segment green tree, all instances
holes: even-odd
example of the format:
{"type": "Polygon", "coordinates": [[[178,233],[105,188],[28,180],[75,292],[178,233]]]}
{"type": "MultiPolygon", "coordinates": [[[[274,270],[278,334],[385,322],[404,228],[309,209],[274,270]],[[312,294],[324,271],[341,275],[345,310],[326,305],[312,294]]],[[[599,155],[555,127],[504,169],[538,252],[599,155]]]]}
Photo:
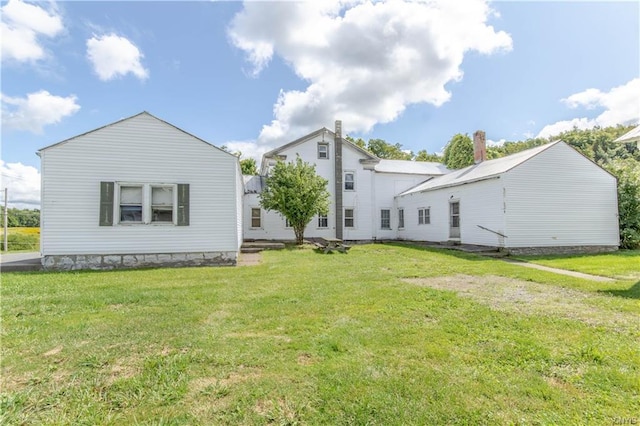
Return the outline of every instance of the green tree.
{"type": "Polygon", "coordinates": [[[241,170],[243,175],[256,175],[258,174],[257,167],[255,159],[251,158],[244,158],[246,159],[241,159],[240,162],[241,170]]]}
{"type": "Polygon", "coordinates": [[[367,150],[375,155],[379,158],[384,159],[406,160],[410,160],[414,157],[412,152],[407,152],[402,149],[402,145],[398,143],[394,144],[387,143],[385,140],[379,139],[369,139],[367,146],[367,150]]]}
{"type": "Polygon", "coordinates": [[[304,230],[315,214],[328,214],[330,196],[327,187],[328,181],[316,174],[315,166],[305,162],[298,156],[294,162],[285,163],[281,160],[277,163],[266,180],[266,188],[260,195],[260,204],[267,211],[273,210],[278,212],[288,220],[294,230],[297,245],[302,245],[304,237],[304,230]]]}
{"type": "Polygon", "coordinates": [[[474,164],[474,152],[473,143],[468,135],[456,134],[448,143],[444,150],[443,161],[447,168],[452,169],[460,169],[468,166],[474,164]]]}
{"type": "Polygon", "coordinates": [[[415,161],[432,162],[436,162],[441,163],[442,161],[442,157],[436,154],[429,154],[425,149],[418,151],[414,159],[415,161]]]}
{"type": "Polygon", "coordinates": [[[640,248],[640,163],[632,159],[617,159],[607,165],[607,169],[618,178],[618,201],[621,248],[632,249],[636,249],[640,248]]]}
{"type": "Polygon", "coordinates": [[[9,208],[8,211],[7,221],[8,227],[40,227],[40,211],[36,209],[32,210],[26,209],[9,208]]]}

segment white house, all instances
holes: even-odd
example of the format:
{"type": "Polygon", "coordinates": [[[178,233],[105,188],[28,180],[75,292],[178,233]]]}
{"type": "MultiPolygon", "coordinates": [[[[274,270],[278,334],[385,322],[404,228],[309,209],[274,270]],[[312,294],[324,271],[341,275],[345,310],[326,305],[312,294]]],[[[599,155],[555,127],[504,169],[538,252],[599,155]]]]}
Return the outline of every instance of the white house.
{"type": "MultiPolygon", "coordinates": [[[[562,141],[558,141],[498,159],[483,161],[482,147],[474,165],[430,180],[395,196],[395,207],[404,214],[404,227],[397,232],[400,239],[425,241],[449,241],[502,248],[511,253],[571,252],[616,250],[619,242],[616,178],[562,141]]],[[[484,147],[484,132],[476,132],[475,146],[484,147]]]]}
{"type": "Polygon", "coordinates": [[[42,181],[41,226],[41,252],[45,269],[100,269],[162,265],[235,265],[242,241],[242,198],[244,190],[238,158],[144,111],[139,114],[47,147],[40,150],[42,181]]]}
{"type": "Polygon", "coordinates": [[[382,160],[341,137],[341,123],[337,120],[335,132],[322,128],[265,154],[261,166],[261,176],[245,176],[244,224],[244,238],[248,240],[266,239],[275,240],[294,240],[294,232],[278,212],[267,212],[260,208],[259,195],[265,183],[265,177],[278,160],[291,161],[299,155],[303,161],[315,164],[317,173],[328,180],[331,204],[329,214],[325,216],[316,216],[306,229],[305,237],[330,237],[353,241],[360,240],[393,239],[397,238],[394,196],[432,177],[444,175],[448,170],[439,163],[418,162],[394,160],[382,160]]]}

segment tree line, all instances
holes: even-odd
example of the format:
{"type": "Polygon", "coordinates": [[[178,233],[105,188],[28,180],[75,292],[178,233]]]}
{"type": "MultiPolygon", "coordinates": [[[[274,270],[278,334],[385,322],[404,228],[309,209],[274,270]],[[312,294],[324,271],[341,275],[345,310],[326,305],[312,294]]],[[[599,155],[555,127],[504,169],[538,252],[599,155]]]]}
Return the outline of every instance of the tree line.
{"type": "Polygon", "coordinates": [[[7,208],[8,213],[7,220],[8,227],[40,227],[40,210],[36,209],[31,210],[27,209],[7,208]]]}

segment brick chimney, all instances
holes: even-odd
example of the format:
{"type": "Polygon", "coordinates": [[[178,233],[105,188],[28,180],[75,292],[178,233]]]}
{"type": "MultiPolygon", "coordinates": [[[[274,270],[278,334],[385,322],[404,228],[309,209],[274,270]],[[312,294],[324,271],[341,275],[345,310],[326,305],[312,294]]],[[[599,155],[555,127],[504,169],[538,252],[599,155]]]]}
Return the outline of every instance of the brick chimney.
{"type": "Polygon", "coordinates": [[[335,237],[339,239],[343,239],[343,191],[342,184],[343,186],[342,155],[342,124],[341,120],[335,120],[334,159],[334,171],[335,193],[335,216],[336,220],[335,231],[335,237]]]}
{"type": "Polygon", "coordinates": [[[473,137],[474,153],[474,163],[478,164],[486,160],[487,155],[486,152],[486,142],[485,131],[479,130],[474,133],[473,137]]]}

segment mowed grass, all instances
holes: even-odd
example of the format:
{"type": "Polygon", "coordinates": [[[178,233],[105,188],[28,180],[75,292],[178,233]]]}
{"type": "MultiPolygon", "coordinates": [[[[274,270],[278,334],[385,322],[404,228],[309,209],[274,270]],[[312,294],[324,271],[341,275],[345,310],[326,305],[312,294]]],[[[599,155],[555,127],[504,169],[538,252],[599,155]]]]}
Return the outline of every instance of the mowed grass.
{"type": "Polygon", "coordinates": [[[640,280],[640,250],[624,250],[619,252],[608,254],[586,255],[550,256],[531,256],[521,257],[521,259],[534,263],[564,269],[621,279],[640,280]]]}
{"type": "Polygon", "coordinates": [[[638,298],[616,296],[638,284],[634,279],[608,283],[595,282],[538,271],[472,255],[394,244],[356,246],[347,254],[319,254],[309,249],[263,253],[263,264],[254,267],[167,269],[107,272],[2,274],[2,424],[377,424],[611,424],[620,419],[637,419],[640,407],[640,332],[635,322],[640,316],[638,298]],[[600,322],[590,323],[588,315],[565,315],[562,294],[578,295],[585,312],[597,312],[600,322]],[[526,296],[548,297],[551,302],[544,311],[527,310],[526,296]],[[495,293],[499,304],[474,296],[491,288],[494,281],[511,292],[495,293]],[[474,289],[472,297],[455,289],[458,282],[474,289]]]}

